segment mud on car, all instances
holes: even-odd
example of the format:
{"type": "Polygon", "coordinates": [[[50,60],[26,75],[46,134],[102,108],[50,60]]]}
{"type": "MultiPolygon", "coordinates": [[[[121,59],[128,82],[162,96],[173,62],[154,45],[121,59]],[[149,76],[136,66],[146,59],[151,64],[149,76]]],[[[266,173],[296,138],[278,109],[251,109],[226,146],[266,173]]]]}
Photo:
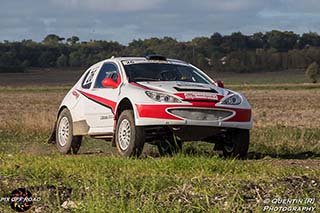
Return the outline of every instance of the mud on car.
{"type": "Polygon", "coordinates": [[[124,57],[112,58],[96,63],[86,70],[80,79],[70,90],[64,98],[58,110],[56,123],[50,139],[61,153],[78,153],[84,135],[109,141],[116,147],[121,156],[139,156],[142,152],[145,143],[156,145],[161,155],[172,154],[181,150],[184,141],[205,141],[215,144],[215,150],[222,150],[225,156],[245,158],[247,154],[250,140],[250,131],[253,123],[250,105],[245,97],[241,94],[231,90],[223,88],[223,83],[212,79],[202,71],[196,67],[183,61],[163,57],[155,55],[146,57],[124,57]]]}

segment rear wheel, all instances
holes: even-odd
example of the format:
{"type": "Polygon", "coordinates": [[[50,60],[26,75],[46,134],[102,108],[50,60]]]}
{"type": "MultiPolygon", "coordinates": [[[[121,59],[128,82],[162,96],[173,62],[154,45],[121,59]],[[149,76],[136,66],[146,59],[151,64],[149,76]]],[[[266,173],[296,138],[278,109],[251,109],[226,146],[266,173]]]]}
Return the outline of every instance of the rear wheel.
{"type": "Polygon", "coordinates": [[[124,110],[120,115],[119,119],[117,123],[116,134],[116,146],[120,155],[123,156],[133,156],[137,157],[140,156],[143,150],[145,138],[144,140],[144,131],[143,127],[139,127],[135,126],[134,115],[132,110],[124,110]]]}
{"type": "Polygon", "coordinates": [[[80,148],[82,140],[82,136],[74,136],[73,133],[73,124],[72,120],[71,115],[68,109],[64,109],[60,114],[57,121],[56,128],[56,146],[59,151],[60,152],[64,154],[77,154],[80,148]]]}
{"type": "Polygon", "coordinates": [[[230,132],[230,136],[229,134],[226,141],[223,145],[223,155],[226,157],[234,157],[242,159],[245,159],[247,156],[249,146],[250,138],[250,131],[245,129],[235,129],[234,131],[230,132]]]}

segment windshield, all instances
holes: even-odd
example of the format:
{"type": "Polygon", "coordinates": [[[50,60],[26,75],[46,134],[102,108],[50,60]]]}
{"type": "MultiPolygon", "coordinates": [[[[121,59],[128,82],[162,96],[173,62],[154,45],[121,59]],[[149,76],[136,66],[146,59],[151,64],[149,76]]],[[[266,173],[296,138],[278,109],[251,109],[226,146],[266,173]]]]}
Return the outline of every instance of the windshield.
{"type": "Polygon", "coordinates": [[[192,67],[188,66],[175,64],[155,63],[137,63],[135,64],[125,65],[125,70],[130,82],[147,81],[182,81],[189,82],[206,83],[207,85],[211,81],[208,79],[192,67]]]}

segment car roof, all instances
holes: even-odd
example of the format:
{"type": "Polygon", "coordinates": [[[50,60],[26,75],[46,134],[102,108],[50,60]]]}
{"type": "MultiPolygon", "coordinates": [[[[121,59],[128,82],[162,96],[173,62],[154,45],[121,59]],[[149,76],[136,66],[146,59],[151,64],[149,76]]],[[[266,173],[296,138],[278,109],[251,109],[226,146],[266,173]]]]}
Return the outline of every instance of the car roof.
{"type": "Polygon", "coordinates": [[[145,57],[111,57],[111,58],[98,62],[99,63],[103,63],[113,61],[117,61],[121,63],[125,61],[132,61],[147,62],[149,61],[154,63],[157,62],[166,62],[178,64],[188,65],[188,63],[184,61],[180,60],[167,58],[166,61],[158,60],[149,60],[145,57]]]}

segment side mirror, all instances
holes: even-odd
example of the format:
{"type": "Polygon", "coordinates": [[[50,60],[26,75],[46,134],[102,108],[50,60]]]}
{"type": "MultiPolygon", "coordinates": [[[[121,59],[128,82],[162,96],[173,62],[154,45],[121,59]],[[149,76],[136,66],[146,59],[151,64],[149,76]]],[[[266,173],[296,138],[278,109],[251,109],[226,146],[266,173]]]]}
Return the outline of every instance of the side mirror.
{"type": "Polygon", "coordinates": [[[216,82],[218,86],[219,87],[224,88],[224,82],[220,80],[217,80],[216,82]]]}
{"type": "Polygon", "coordinates": [[[116,88],[118,87],[118,83],[116,82],[111,78],[106,78],[102,80],[102,86],[105,87],[109,87],[116,88]]]}

